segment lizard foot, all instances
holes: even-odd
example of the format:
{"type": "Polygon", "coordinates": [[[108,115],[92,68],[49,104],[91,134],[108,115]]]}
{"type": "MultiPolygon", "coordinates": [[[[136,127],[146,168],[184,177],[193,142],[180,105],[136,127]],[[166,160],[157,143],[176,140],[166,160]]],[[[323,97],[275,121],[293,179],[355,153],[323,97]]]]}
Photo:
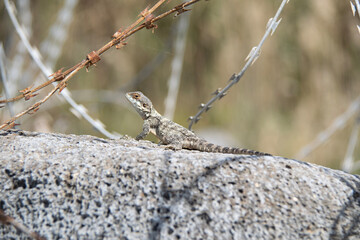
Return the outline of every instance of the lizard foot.
{"type": "Polygon", "coordinates": [[[165,149],[169,150],[178,151],[176,150],[181,150],[182,148],[180,146],[171,144],[169,145],[164,146],[165,149]]]}

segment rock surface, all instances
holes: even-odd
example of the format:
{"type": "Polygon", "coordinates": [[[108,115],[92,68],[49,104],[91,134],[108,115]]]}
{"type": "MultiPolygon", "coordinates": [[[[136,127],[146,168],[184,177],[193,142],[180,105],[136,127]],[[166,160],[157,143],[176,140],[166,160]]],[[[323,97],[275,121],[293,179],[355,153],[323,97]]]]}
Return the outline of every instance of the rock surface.
{"type": "MultiPolygon", "coordinates": [[[[176,152],[167,150],[147,141],[138,142],[130,138],[125,138],[118,140],[106,140],[90,136],[83,136],[37,133],[18,131],[0,131],[0,207],[5,213],[47,239],[360,239],[360,177],[308,163],[277,157],[260,157],[240,155],[204,153],[196,151],[181,150],[176,152]]],[[[26,235],[18,231],[12,226],[0,225],[0,239],[27,239],[26,235]]]]}

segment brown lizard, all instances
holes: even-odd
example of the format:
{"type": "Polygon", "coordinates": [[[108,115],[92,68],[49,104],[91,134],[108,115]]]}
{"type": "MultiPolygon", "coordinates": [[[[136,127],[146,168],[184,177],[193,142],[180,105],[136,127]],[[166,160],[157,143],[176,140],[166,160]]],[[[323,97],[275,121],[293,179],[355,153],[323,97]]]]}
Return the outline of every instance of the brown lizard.
{"type": "Polygon", "coordinates": [[[144,139],[150,132],[160,139],[160,143],[167,145],[167,148],[175,150],[185,149],[196,150],[207,152],[241,154],[265,156],[271,156],[271,154],[261,152],[252,150],[229,147],[225,147],[213,144],[197,136],[191,131],[176,123],[164,117],[157,112],[153,106],[152,102],[142,92],[136,91],[138,92],[130,92],[125,94],[127,98],[144,121],[142,131],[136,138],[136,140],[144,139]]]}

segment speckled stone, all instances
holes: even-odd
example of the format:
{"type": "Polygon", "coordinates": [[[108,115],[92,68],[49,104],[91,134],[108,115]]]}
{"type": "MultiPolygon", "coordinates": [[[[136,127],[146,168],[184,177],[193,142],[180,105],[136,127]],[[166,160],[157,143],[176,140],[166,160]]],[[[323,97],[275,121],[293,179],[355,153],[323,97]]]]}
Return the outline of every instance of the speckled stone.
{"type": "MultiPolygon", "coordinates": [[[[138,142],[129,137],[118,140],[106,140],[91,136],[36,133],[21,131],[0,131],[0,209],[32,230],[49,239],[360,239],[360,177],[316,165],[280,157],[261,157],[225,154],[215,154],[184,150],[173,152],[146,141],[138,142]]],[[[26,239],[27,237],[10,226],[0,225],[0,239],[26,239]]]]}

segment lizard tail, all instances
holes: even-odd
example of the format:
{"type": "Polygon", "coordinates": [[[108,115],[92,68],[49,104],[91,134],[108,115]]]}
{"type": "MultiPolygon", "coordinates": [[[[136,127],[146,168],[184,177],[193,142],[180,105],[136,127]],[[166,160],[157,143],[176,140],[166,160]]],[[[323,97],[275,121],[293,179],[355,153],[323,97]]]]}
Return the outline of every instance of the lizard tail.
{"type": "MultiPolygon", "coordinates": [[[[258,151],[246,149],[238,148],[228,148],[230,152],[228,153],[239,154],[253,155],[262,156],[272,156],[271,154],[258,151]]],[[[226,147],[224,147],[224,152],[226,152],[226,147]]]]}
{"type": "Polygon", "coordinates": [[[188,146],[184,147],[186,148],[203,151],[206,152],[224,153],[237,154],[252,155],[263,156],[272,156],[271,154],[257,151],[253,150],[239,148],[231,147],[225,147],[207,142],[208,141],[189,141],[188,146]]]}

